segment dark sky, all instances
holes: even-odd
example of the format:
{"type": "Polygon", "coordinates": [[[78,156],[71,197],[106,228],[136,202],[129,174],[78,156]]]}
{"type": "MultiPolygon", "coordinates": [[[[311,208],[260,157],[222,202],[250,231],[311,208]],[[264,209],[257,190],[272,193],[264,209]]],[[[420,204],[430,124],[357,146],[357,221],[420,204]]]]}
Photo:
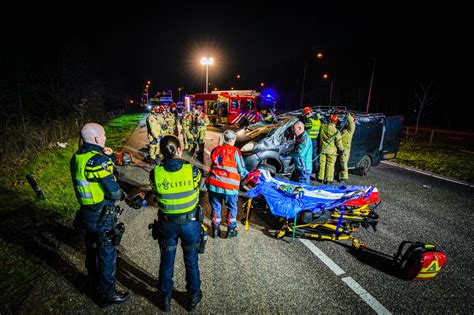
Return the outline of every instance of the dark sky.
{"type": "Polygon", "coordinates": [[[176,89],[183,85],[187,93],[200,92],[205,88],[205,68],[198,63],[203,54],[213,55],[217,63],[210,67],[210,82],[221,89],[228,89],[231,85],[243,89],[258,89],[258,83],[264,81],[267,86],[274,87],[280,95],[299,97],[305,58],[308,62],[305,91],[310,91],[329,87],[320,78],[321,73],[329,72],[339,90],[351,88],[368,90],[373,58],[377,58],[374,81],[375,110],[406,113],[412,98],[414,86],[421,80],[432,81],[439,98],[433,109],[432,120],[441,120],[445,108],[469,108],[473,104],[470,92],[472,63],[472,30],[465,6],[451,7],[447,4],[437,5],[430,2],[384,2],[376,5],[353,1],[345,3],[334,1],[288,2],[284,5],[270,5],[206,4],[202,2],[195,4],[157,2],[153,5],[129,1],[125,4],[87,4],[83,2],[65,3],[63,7],[47,8],[42,4],[38,7],[18,8],[3,12],[2,31],[7,50],[3,50],[2,66],[10,69],[25,60],[39,61],[61,55],[66,52],[78,55],[92,64],[105,79],[119,81],[130,97],[139,97],[146,79],[152,81],[151,90],[176,89]],[[326,55],[321,63],[313,57],[320,50],[326,55]],[[387,100],[389,93],[397,93],[397,101],[387,100]],[[397,102],[398,106],[386,108],[387,102],[397,102]],[[233,77],[238,73],[243,76],[238,83],[233,77]]]}

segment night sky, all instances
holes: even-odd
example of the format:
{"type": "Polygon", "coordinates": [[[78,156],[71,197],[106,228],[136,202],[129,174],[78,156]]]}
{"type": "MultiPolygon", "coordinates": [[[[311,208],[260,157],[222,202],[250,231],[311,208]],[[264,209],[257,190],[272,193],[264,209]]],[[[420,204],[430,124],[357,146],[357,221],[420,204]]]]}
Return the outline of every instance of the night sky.
{"type": "Polygon", "coordinates": [[[472,106],[472,31],[466,8],[424,3],[381,2],[377,5],[328,1],[294,2],[283,5],[191,4],[170,4],[163,2],[154,5],[133,3],[101,5],[78,2],[54,8],[48,7],[19,7],[3,13],[2,25],[3,41],[1,59],[2,73],[13,73],[26,64],[38,64],[47,60],[72,55],[74,60],[86,61],[103,80],[117,86],[132,98],[140,98],[146,80],[152,80],[151,91],[171,89],[176,93],[179,86],[185,87],[183,93],[203,92],[205,83],[204,67],[199,64],[200,57],[207,54],[215,58],[217,64],[210,66],[210,87],[260,90],[259,83],[265,81],[265,88],[274,88],[280,100],[299,107],[304,61],[308,61],[305,85],[305,104],[328,94],[330,80],[321,80],[322,73],[329,73],[333,81],[335,98],[359,93],[358,101],[346,106],[359,110],[365,106],[374,57],[376,63],[371,110],[391,114],[413,115],[413,94],[420,81],[433,81],[433,90],[438,95],[437,102],[428,109],[426,119],[429,124],[449,128],[472,129],[473,125],[464,113],[472,106]],[[315,54],[320,51],[326,55],[322,61],[316,60],[315,54]],[[236,74],[242,75],[240,81],[235,79],[236,74]]]}

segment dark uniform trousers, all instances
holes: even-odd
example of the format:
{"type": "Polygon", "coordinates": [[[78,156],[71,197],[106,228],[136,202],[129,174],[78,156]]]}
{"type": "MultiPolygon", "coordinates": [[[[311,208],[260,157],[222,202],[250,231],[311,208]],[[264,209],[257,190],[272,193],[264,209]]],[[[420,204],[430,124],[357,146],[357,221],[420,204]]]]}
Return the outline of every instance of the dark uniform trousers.
{"type": "Polygon", "coordinates": [[[112,243],[112,237],[108,234],[115,226],[115,216],[108,216],[101,224],[99,221],[101,211],[94,211],[86,207],[81,208],[82,216],[82,221],[85,232],[86,258],[86,267],[88,271],[88,275],[91,280],[99,279],[99,292],[103,298],[110,298],[115,292],[116,254],[116,248],[112,243]]]}
{"type": "Polygon", "coordinates": [[[198,242],[200,235],[200,224],[198,220],[194,221],[190,221],[181,224],[164,222],[164,220],[159,220],[158,226],[159,228],[159,241],[161,252],[161,259],[159,273],[159,292],[164,297],[170,296],[172,292],[173,286],[174,264],[178,239],[181,239],[181,244],[183,251],[186,273],[186,280],[187,284],[186,288],[191,297],[199,296],[201,283],[198,265],[198,242]]]}

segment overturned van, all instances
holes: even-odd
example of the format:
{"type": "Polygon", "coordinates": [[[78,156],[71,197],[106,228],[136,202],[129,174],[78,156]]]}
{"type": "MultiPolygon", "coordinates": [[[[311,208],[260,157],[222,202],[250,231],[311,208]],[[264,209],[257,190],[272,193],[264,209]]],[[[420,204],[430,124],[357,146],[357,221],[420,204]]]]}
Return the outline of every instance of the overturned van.
{"type": "MultiPolygon", "coordinates": [[[[246,168],[250,170],[259,167],[267,169],[274,174],[288,174],[292,172],[294,167],[292,159],[280,156],[294,149],[295,139],[291,127],[297,120],[302,110],[279,115],[278,122],[273,124],[256,123],[238,131],[236,146],[240,148],[246,164],[246,168]]],[[[355,116],[356,127],[352,142],[350,158],[348,164],[350,169],[357,168],[366,173],[373,166],[377,166],[381,160],[395,158],[398,150],[403,123],[403,116],[392,116],[388,117],[380,113],[369,114],[348,110],[347,111],[355,116]]],[[[330,110],[314,108],[321,113],[323,122],[331,114],[330,110]]],[[[340,110],[341,117],[346,110],[340,110]]]]}

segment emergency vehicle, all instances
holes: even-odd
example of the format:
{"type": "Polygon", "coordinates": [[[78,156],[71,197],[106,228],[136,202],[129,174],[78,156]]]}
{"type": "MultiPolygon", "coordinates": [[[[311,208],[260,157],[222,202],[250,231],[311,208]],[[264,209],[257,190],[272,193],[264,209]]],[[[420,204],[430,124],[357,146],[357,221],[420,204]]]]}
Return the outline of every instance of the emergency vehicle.
{"type": "Polygon", "coordinates": [[[205,112],[208,116],[213,125],[220,125],[224,124],[233,125],[239,124],[240,125],[251,124],[259,121],[259,117],[258,112],[260,108],[260,93],[253,90],[228,90],[226,91],[213,91],[209,94],[203,93],[198,93],[191,95],[187,95],[184,100],[189,99],[189,102],[196,106],[202,106],[205,112]]]}

